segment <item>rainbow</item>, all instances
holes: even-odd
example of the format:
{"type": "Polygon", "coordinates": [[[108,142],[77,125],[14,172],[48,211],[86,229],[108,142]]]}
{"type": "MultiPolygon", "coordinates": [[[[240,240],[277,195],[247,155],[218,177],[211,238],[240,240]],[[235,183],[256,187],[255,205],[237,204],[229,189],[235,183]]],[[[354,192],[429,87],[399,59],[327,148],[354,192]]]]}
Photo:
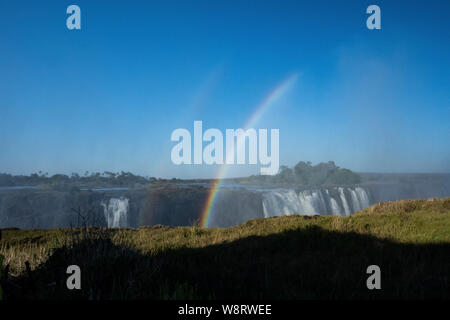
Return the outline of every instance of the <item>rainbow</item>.
{"type": "MultiPolygon", "coordinates": [[[[298,73],[294,73],[282,82],[266,96],[264,100],[258,106],[244,126],[244,131],[254,126],[257,122],[270,107],[274,105],[274,103],[288,91],[296,81],[298,77],[298,73]]],[[[224,164],[219,170],[217,176],[213,185],[208,194],[206,202],[203,210],[201,215],[200,224],[203,227],[208,227],[209,222],[211,215],[212,209],[214,206],[215,200],[219,190],[227,171],[228,166],[224,164]]]]}

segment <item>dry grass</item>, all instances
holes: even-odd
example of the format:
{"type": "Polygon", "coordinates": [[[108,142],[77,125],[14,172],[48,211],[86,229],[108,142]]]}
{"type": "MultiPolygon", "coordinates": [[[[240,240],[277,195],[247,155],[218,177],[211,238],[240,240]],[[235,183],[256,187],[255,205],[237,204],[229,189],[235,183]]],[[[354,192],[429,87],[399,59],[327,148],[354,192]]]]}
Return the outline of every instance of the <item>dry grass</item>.
{"type": "MultiPolygon", "coordinates": [[[[90,291],[82,293],[80,297],[101,299],[227,297],[239,296],[250,297],[270,297],[275,293],[285,298],[339,297],[365,293],[358,288],[348,289],[344,281],[356,281],[351,272],[358,273],[358,265],[379,259],[397,273],[392,275],[408,289],[390,288],[389,296],[402,296],[425,297],[436,291],[412,287],[411,278],[418,280],[422,274],[450,282],[450,261],[443,256],[450,245],[450,198],[442,199],[418,200],[380,203],[349,217],[321,216],[290,216],[251,220],[238,227],[204,229],[197,226],[172,228],[160,226],[129,229],[4,230],[0,246],[0,252],[5,258],[4,265],[9,265],[11,278],[20,280],[26,278],[25,261],[30,263],[31,269],[42,282],[51,282],[56,273],[65,278],[63,267],[72,263],[82,265],[82,270],[90,270],[84,280],[90,283],[90,291]],[[326,288],[329,279],[323,279],[323,272],[332,272],[336,290],[330,293],[326,288]],[[240,287],[245,280],[250,282],[247,287],[240,287]],[[341,269],[340,276],[335,275],[341,269]]],[[[45,298],[59,296],[69,298],[62,287],[44,290],[38,297],[45,298]]]]}
{"type": "Polygon", "coordinates": [[[402,200],[390,202],[381,202],[374,205],[356,214],[384,214],[403,213],[407,213],[421,211],[425,211],[439,213],[448,213],[450,210],[450,198],[446,198],[442,199],[438,198],[433,198],[425,200],[421,199],[417,200],[402,200]]]}

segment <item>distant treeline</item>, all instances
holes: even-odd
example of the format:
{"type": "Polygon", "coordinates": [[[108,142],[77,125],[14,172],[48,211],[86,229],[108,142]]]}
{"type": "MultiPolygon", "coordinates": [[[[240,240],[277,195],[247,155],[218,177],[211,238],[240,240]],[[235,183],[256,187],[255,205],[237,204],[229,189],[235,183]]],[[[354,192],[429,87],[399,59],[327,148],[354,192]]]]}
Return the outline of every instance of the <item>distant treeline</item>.
{"type": "Polygon", "coordinates": [[[153,177],[148,178],[132,174],[132,173],[123,171],[119,173],[106,172],[102,173],[97,172],[93,173],[86,172],[83,177],[74,172],[71,176],[61,174],[57,174],[50,176],[46,173],[34,173],[29,176],[19,175],[21,176],[15,176],[8,174],[0,174],[0,186],[48,186],[57,188],[61,188],[73,186],[82,187],[129,187],[143,185],[157,181],[159,180],[153,177]]]}
{"type": "Polygon", "coordinates": [[[301,161],[292,168],[285,166],[281,166],[278,174],[271,176],[254,175],[247,178],[232,179],[233,182],[242,184],[265,185],[297,185],[308,186],[331,185],[349,185],[356,184],[361,182],[361,177],[357,174],[348,169],[340,168],[332,161],[315,165],[308,161],[307,162],[301,161]]]}
{"type": "MultiPolygon", "coordinates": [[[[29,176],[15,176],[8,174],[0,174],[0,186],[46,186],[53,189],[69,189],[73,187],[81,188],[100,187],[138,187],[154,183],[163,182],[183,183],[184,182],[213,182],[213,180],[207,180],[197,179],[193,180],[169,179],[163,179],[152,177],[145,177],[126,172],[115,173],[106,171],[102,173],[97,172],[93,173],[86,172],[83,176],[76,173],[70,175],[58,174],[51,176],[43,172],[34,173],[29,176]]],[[[329,185],[347,185],[356,184],[361,182],[361,177],[357,174],[347,169],[339,168],[333,161],[312,165],[311,162],[305,162],[301,161],[292,168],[285,166],[281,166],[279,173],[272,176],[267,176],[261,175],[242,178],[231,179],[227,179],[228,182],[250,185],[299,185],[306,186],[329,185]]]]}

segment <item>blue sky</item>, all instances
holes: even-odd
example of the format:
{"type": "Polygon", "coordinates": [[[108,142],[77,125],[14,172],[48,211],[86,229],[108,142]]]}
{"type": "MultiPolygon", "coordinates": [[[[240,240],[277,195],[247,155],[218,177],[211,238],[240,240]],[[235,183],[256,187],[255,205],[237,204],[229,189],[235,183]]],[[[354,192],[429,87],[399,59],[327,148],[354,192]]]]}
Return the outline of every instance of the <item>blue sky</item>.
{"type": "MultiPolygon", "coordinates": [[[[450,172],[450,1],[392,1],[180,1],[10,1],[0,0],[0,172],[27,174],[41,170],[50,174],[92,171],[125,171],[157,177],[206,178],[216,176],[217,166],[176,166],[171,163],[170,151],[175,143],[170,141],[171,132],[177,128],[188,128],[192,133],[194,120],[202,120],[205,128],[241,128],[267,95],[294,72],[300,75],[292,88],[267,111],[254,128],[280,128],[280,163],[291,166],[301,160],[316,162],[334,160],[339,166],[358,171],[398,172],[450,172]],[[81,7],[82,30],[67,30],[66,25],[66,7],[73,3],[81,7]],[[367,30],[365,10],[370,3],[381,7],[381,30],[367,30]]],[[[256,166],[235,166],[228,171],[229,177],[259,173],[256,166]]]]}

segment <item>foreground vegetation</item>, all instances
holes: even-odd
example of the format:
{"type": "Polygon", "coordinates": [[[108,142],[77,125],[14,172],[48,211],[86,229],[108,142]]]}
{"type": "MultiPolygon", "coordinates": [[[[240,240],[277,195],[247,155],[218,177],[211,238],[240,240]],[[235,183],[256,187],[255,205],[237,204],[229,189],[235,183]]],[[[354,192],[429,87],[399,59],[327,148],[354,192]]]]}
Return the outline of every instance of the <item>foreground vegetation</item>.
{"type": "Polygon", "coordinates": [[[135,229],[101,229],[97,228],[44,230],[3,229],[0,244],[0,254],[5,257],[2,283],[4,299],[189,299],[252,298],[299,299],[450,298],[450,198],[444,199],[402,201],[378,204],[348,217],[322,216],[291,216],[251,220],[239,227],[206,229],[195,227],[181,227],[173,228],[158,226],[135,229]],[[382,271],[382,290],[368,290],[366,286],[366,267],[373,264],[379,265],[382,271]],[[82,273],[82,289],[70,291],[66,287],[66,267],[73,264],[80,266],[82,273]]]}

